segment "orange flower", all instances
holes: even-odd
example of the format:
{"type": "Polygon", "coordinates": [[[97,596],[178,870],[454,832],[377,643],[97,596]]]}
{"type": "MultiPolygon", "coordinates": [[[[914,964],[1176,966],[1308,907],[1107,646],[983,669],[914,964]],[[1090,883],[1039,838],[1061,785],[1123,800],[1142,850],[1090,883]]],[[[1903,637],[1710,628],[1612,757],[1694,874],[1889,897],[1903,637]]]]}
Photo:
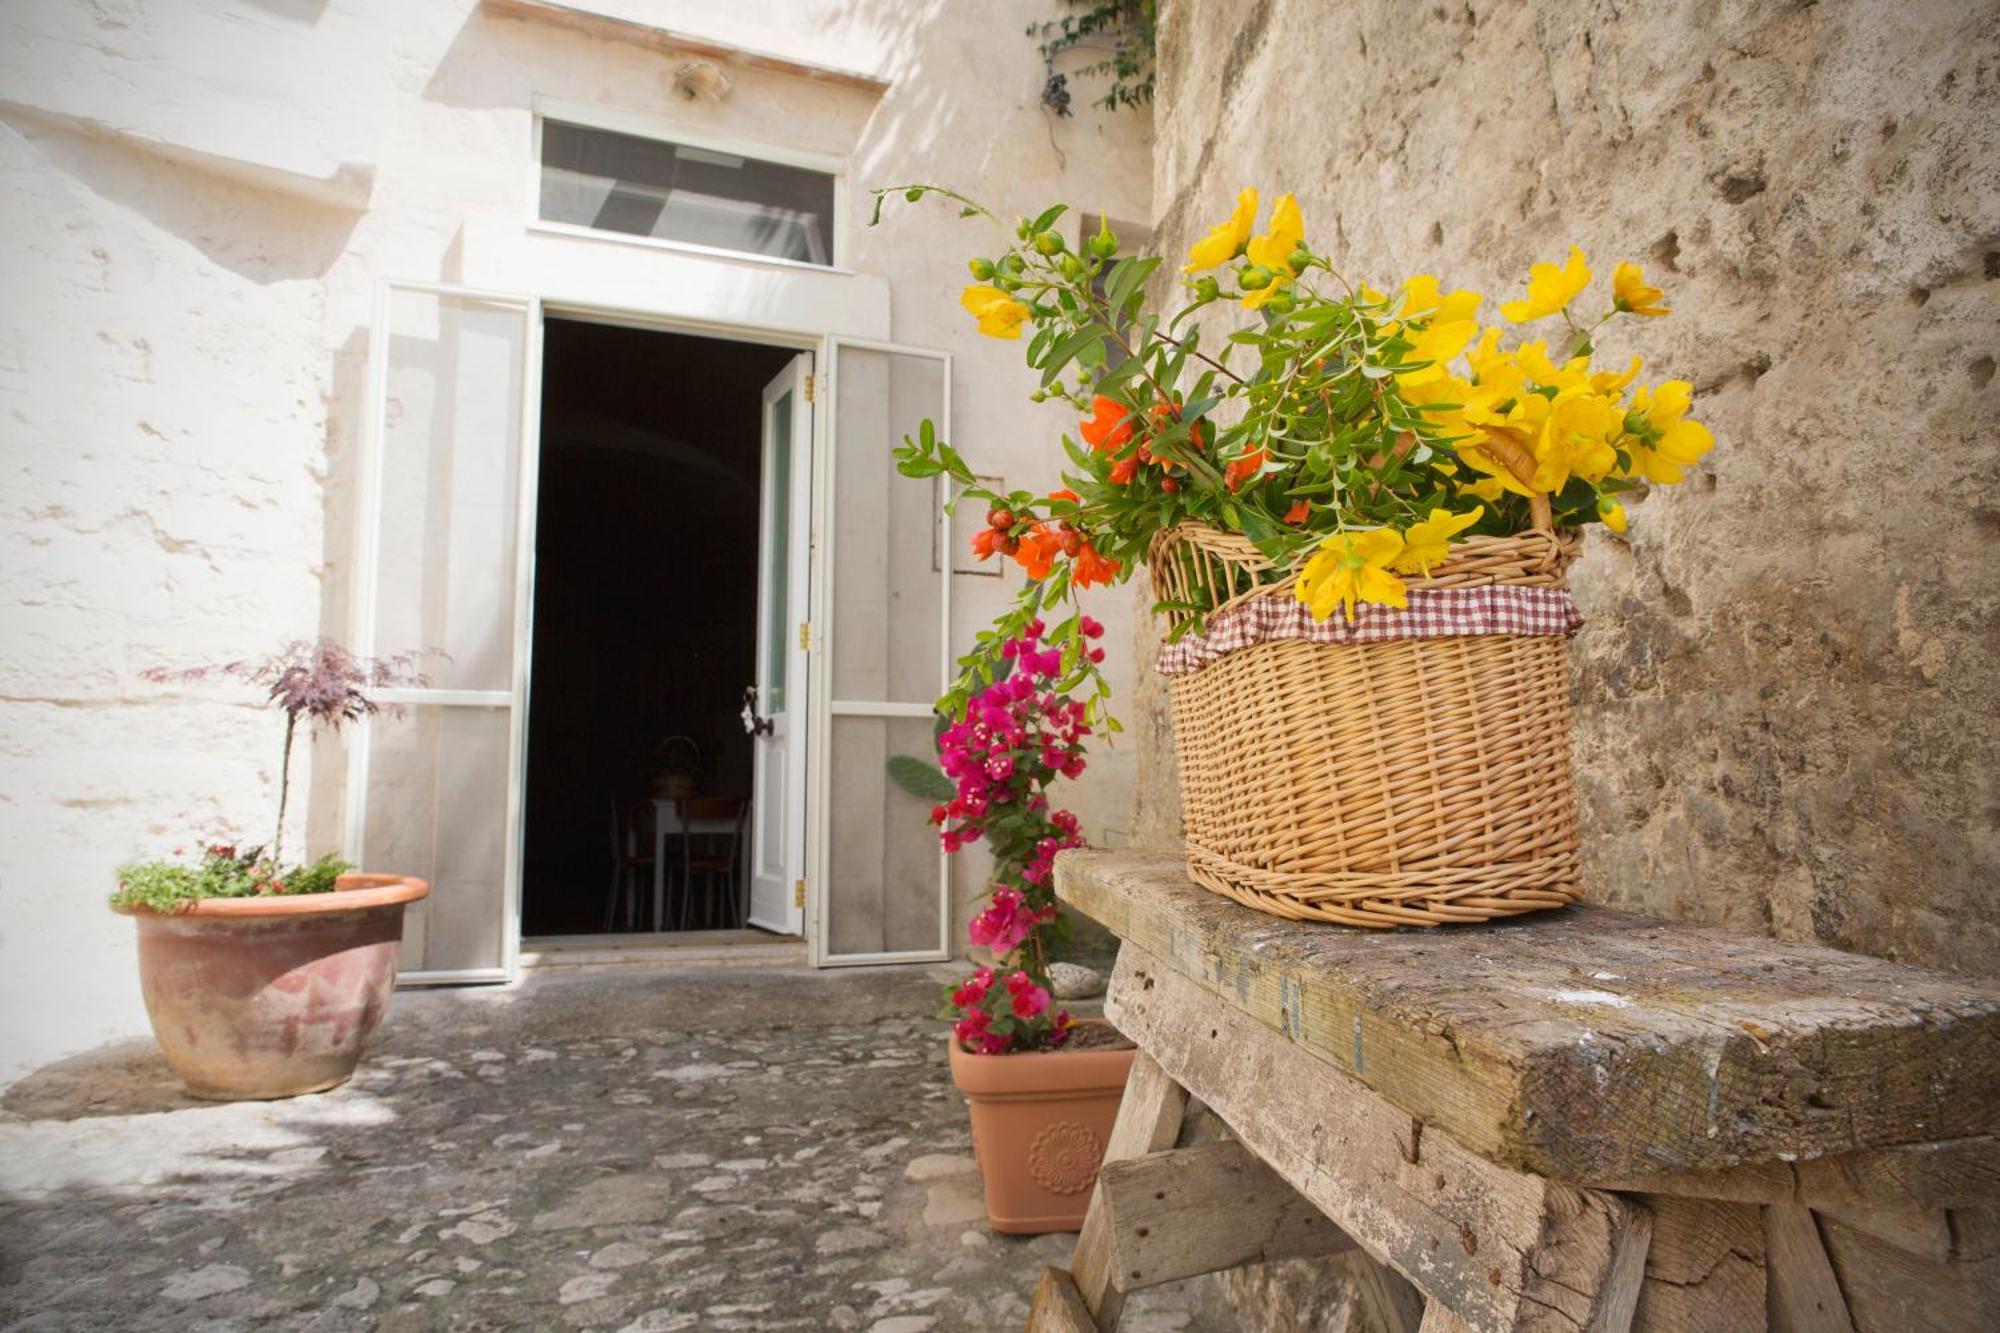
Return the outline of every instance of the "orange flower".
{"type": "Polygon", "coordinates": [[[1113,462],[1107,479],[1112,483],[1121,485],[1129,483],[1135,476],[1140,461],[1135,454],[1113,462]]]}
{"type": "Polygon", "coordinates": [[[1287,525],[1301,525],[1309,518],[1310,510],[1308,502],[1301,500],[1294,503],[1287,512],[1283,520],[1287,525]]]}
{"type": "Polygon", "coordinates": [[[1074,492],[1065,488],[1049,493],[1048,498],[1054,500],[1061,500],[1073,503],[1080,503],[1080,497],[1074,492]]]}
{"type": "MultiPolygon", "coordinates": [[[[1180,405],[1161,402],[1150,409],[1155,434],[1166,425],[1169,420],[1178,421],[1180,416],[1180,405]]],[[[1204,423],[1198,420],[1189,430],[1189,444],[1196,452],[1204,447],[1203,431],[1204,423]]],[[[1148,440],[1141,443],[1137,454],[1141,462],[1148,463],[1156,461],[1148,440]]],[[[1158,459],[1168,472],[1178,468],[1181,464],[1165,459],[1158,459]]]]}
{"type": "Polygon", "coordinates": [[[1008,535],[1004,530],[989,527],[982,529],[973,536],[971,544],[977,558],[984,560],[990,557],[1002,544],[1006,540],[1008,535]]]}
{"type": "Polygon", "coordinates": [[[1121,570],[1120,562],[1106,558],[1086,539],[1074,562],[1072,580],[1077,588],[1086,588],[1099,584],[1109,584],[1121,570]]]}
{"type": "Polygon", "coordinates": [[[1093,418],[1081,423],[1079,432],[1083,440],[1098,452],[1113,452],[1130,441],[1135,430],[1130,408],[1104,395],[1096,395],[1092,401],[1093,418]]]}
{"type": "Polygon", "coordinates": [[[1258,448],[1230,463],[1225,470],[1225,482],[1229,490],[1233,492],[1239,489],[1243,482],[1256,474],[1267,459],[1266,450],[1258,448]]]}
{"type": "Polygon", "coordinates": [[[1038,523],[1025,535],[1021,537],[1014,557],[1031,579],[1042,579],[1049,574],[1055,556],[1061,551],[1061,536],[1046,525],[1038,523]]]}

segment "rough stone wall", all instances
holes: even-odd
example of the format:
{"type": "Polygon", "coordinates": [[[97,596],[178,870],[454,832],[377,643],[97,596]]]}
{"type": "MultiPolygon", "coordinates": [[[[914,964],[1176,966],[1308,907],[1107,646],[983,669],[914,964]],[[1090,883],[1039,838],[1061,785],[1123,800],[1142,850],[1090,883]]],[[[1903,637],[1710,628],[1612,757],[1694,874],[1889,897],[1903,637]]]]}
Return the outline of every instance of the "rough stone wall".
{"type": "MultiPolygon", "coordinates": [[[[2000,974],[2000,733],[1993,724],[2000,587],[1996,367],[2000,296],[2000,6],[1955,0],[1904,3],[1408,4],[1172,0],[1164,6],[1154,192],[1162,253],[1178,256],[1246,184],[1299,194],[1312,241],[1352,274],[1385,285],[1417,270],[1511,298],[1530,264],[1581,243],[1604,282],[1616,260],[1638,259],[1669,293],[1675,318],[1610,331],[1606,349],[1645,354],[1648,378],[1689,378],[1718,446],[1687,483],[1632,504],[1629,542],[1595,530],[1572,582],[1590,623],[1575,642],[1578,775],[1586,822],[1587,890],[1594,899],[1932,965],[2000,974]]],[[[1140,836],[1157,842],[1177,835],[1171,772],[1142,758],[1140,836]]],[[[1133,709],[1142,744],[1164,761],[1166,725],[1156,687],[1133,709]]]]}

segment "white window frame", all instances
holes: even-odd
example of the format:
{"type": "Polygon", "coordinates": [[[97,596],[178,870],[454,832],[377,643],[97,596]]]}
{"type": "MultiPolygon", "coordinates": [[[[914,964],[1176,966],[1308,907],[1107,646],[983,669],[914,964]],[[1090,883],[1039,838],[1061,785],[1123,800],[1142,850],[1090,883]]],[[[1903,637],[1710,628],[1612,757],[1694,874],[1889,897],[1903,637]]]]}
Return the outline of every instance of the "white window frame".
{"type": "Polygon", "coordinates": [[[676,123],[672,119],[538,96],[534,96],[525,210],[526,229],[533,233],[658,250],[756,265],[813,272],[848,274],[848,181],[851,163],[845,157],[716,134],[676,123]],[[781,257],[544,220],[540,216],[544,120],[758,160],[828,174],[833,182],[831,263],[823,265],[781,257]]]}

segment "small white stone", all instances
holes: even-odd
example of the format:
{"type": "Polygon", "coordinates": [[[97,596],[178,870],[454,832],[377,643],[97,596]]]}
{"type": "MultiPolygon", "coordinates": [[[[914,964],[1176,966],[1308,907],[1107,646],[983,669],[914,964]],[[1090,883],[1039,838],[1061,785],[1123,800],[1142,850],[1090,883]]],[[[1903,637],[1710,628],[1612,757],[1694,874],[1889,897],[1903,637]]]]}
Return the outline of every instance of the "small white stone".
{"type": "Polygon", "coordinates": [[[1105,977],[1093,968],[1069,962],[1056,962],[1049,965],[1048,973],[1052,995],[1057,999],[1072,1000],[1092,997],[1103,993],[1106,987],[1105,977]]]}
{"type": "Polygon", "coordinates": [[[645,1262],[650,1257],[650,1252],[641,1246],[630,1242],[620,1241],[606,1246],[592,1255],[589,1262],[593,1268],[604,1270],[614,1270],[645,1262]]]}
{"type": "Polygon", "coordinates": [[[243,1268],[233,1265],[212,1264],[192,1271],[173,1275],[162,1288],[161,1295],[166,1299],[186,1302],[199,1301],[216,1295],[242,1289],[250,1284],[250,1276],[243,1268]]]}
{"type": "Polygon", "coordinates": [[[911,1182],[924,1182],[971,1174],[977,1169],[973,1157],[949,1154],[927,1154],[914,1159],[905,1166],[904,1178],[911,1182]]]}
{"type": "Polygon", "coordinates": [[[991,1244],[991,1239],[986,1233],[978,1231],[968,1230],[961,1233],[960,1240],[961,1245],[970,1249],[984,1248],[991,1244]]]}
{"type": "Polygon", "coordinates": [[[379,1297],[381,1287],[374,1281],[366,1277],[360,1277],[353,1287],[332,1299],[331,1304],[336,1307],[363,1310],[370,1308],[379,1297]]]}
{"type": "Polygon", "coordinates": [[[414,1294],[426,1297],[443,1297],[449,1295],[456,1288],[456,1281],[446,1278],[435,1278],[419,1284],[414,1290],[414,1294]]]}
{"type": "Polygon", "coordinates": [[[619,1280],[619,1274],[602,1272],[578,1276],[563,1283],[558,1293],[559,1303],[564,1306],[604,1297],[619,1280]]]}

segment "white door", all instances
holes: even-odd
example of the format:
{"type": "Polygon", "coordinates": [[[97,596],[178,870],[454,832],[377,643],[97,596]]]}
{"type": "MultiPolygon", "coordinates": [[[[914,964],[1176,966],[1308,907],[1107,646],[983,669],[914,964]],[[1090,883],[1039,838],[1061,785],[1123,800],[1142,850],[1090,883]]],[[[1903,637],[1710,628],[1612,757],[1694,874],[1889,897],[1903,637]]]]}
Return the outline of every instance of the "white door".
{"type": "Polygon", "coordinates": [[[812,904],[811,957],[819,966],[937,960],[950,956],[949,869],[924,802],[889,781],[885,762],[899,753],[934,759],[934,701],[949,680],[950,535],[937,486],[896,473],[892,449],[929,417],[949,439],[950,358],[941,352],[830,338],[825,359],[825,417],[813,461],[815,514],[812,571],[812,725],[809,731],[808,895],[812,904]]]}
{"type": "Polygon", "coordinates": [[[810,389],[813,356],[802,352],[763,390],[756,678],[745,696],[745,721],[753,736],[753,793],[750,815],[750,924],[780,933],[801,934],[804,915],[805,847],[808,669],[812,409],[810,389]]]}
{"type": "Polygon", "coordinates": [[[406,873],[430,880],[432,893],[406,915],[403,982],[507,981],[513,975],[517,950],[523,769],[540,364],[541,308],[530,298],[422,283],[389,283],[380,291],[371,345],[370,414],[361,452],[351,648],[365,657],[424,651],[425,687],[374,692],[384,711],[354,727],[346,756],[345,856],[366,870],[406,873]]]}

